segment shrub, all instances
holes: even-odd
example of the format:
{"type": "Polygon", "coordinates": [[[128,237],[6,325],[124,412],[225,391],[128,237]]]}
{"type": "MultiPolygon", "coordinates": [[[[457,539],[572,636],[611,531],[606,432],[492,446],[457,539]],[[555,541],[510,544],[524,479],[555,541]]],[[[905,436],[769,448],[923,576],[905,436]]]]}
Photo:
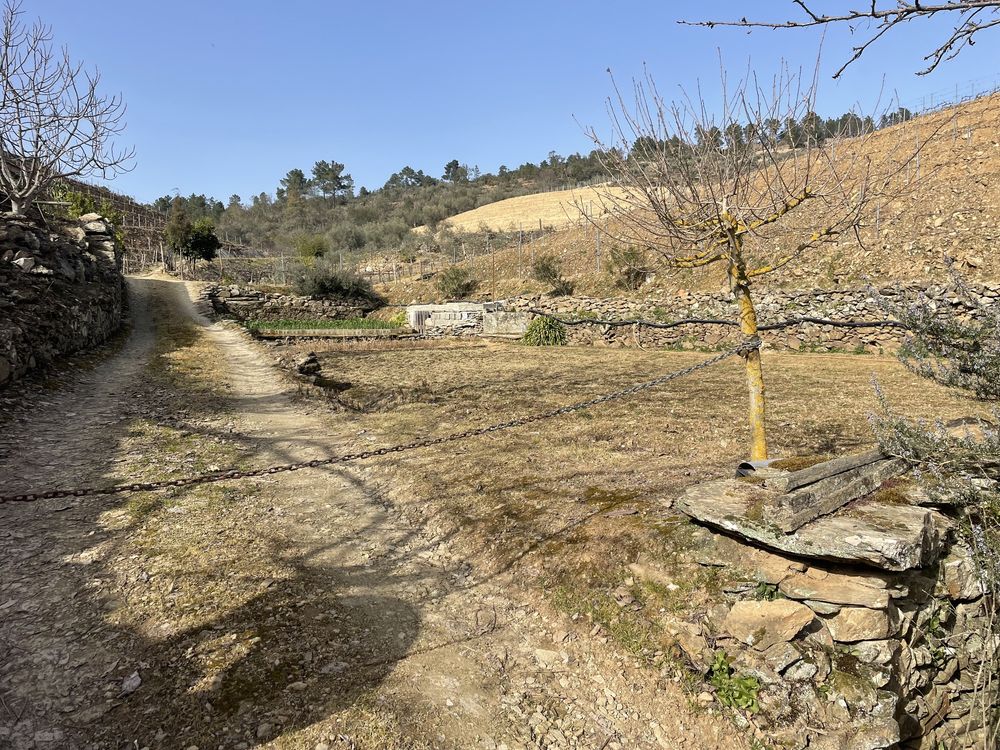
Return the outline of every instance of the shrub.
{"type": "Polygon", "coordinates": [[[528,326],[522,340],[524,344],[532,346],[559,346],[566,345],[568,337],[565,325],[555,319],[538,316],[528,326]]]}
{"type": "Polygon", "coordinates": [[[337,270],[320,262],[316,267],[306,271],[295,283],[295,291],[299,294],[307,296],[332,298],[346,300],[357,300],[380,305],[384,300],[375,291],[370,282],[351,272],[337,270]]]}
{"type": "Polygon", "coordinates": [[[544,254],[537,257],[532,265],[532,277],[539,282],[549,285],[554,285],[561,277],[561,264],[554,255],[544,254]]]}
{"type": "Polygon", "coordinates": [[[635,246],[630,246],[624,249],[615,247],[610,251],[608,271],[618,287],[631,291],[637,290],[645,283],[648,271],[646,254],[644,250],[635,246]]]}
{"type": "Polygon", "coordinates": [[[553,296],[567,296],[573,293],[574,287],[573,283],[561,276],[561,263],[555,256],[546,254],[538,257],[532,265],[532,276],[538,281],[551,286],[553,296]]]}
{"type": "Polygon", "coordinates": [[[293,241],[296,252],[298,256],[305,259],[312,258],[321,257],[327,253],[330,249],[330,243],[327,238],[322,235],[314,234],[298,234],[293,241]]]}
{"type": "Polygon", "coordinates": [[[574,290],[574,283],[564,278],[560,278],[553,284],[552,293],[555,296],[568,296],[572,294],[574,290]]]}
{"type": "MultiPolygon", "coordinates": [[[[1000,425],[983,420],[951,424],[910,419],[895,412],[885,395],[876,387],[881,409],[869,417],[884,453],[902,458],[914,467],[914,476],[931,500],[952,506],[958,513],[957,534],[971,552],[975,575],[985,591],[986,617],[967,629],[986,642],[995,636],[995,624],[1000,613],[1000,425]]],[[[976,293],[953,271],[953,281],[959,297],[978,314],[969,320],[950,305],[939,305],[925,296],[905,302],[881,298],[882,307],[907,326],[908,334],[898,353],[900,361],[915,373],[992,403],[994,421],[1000,416],[997,405],[1000,400],[1000,315],[978,303],[976,293]]],[[[993,675],[1000,674],[1000,649],[991,649],[982,656],[986,663],[973,671],[972,693],[979,718],[985,726],[999,727],[996,707],[1000,689],[993,675]]]]}
{"type": "Polygon", "coordinates": [[[469,296],[478,286],[478,281],[469,270],[458,266],[451,266],[438,274],[436,284],[438,291],[447,299],[463,299],[469,296]]]}

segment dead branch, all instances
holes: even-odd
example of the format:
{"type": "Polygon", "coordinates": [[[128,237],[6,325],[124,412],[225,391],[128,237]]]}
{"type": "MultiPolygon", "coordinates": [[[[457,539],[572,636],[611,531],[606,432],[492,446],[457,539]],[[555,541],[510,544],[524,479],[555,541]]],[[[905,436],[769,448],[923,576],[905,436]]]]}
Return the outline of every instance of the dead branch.
{"type": "Polygon", "coordinates": [[[939,14],[956,14],[958,21],[946,39],[922,58],[928,65],[917,74],[925,75],[936,69],[940,63],[954,58],[967,46],[974,46],[977,33],[1000,25],[1000,3],[995,0],[954,0],[929,4],[924,2],[899,0],[891,7],[878,9],[876,0],[872,0],[869,7],[834,15],[818,13],[812,10],[813,2],[805,0],[791,0],[806,16],[798,20],[770,21],[756,21],[743,18],[733,21],[679,21],[680,24],[713,28],[717,26],[726,27],[784,29],[799,29],[837,25],[848,25],[853,35],[858,24],[867,22],[867,36],[857,45],[852,48],[850,57],[836,72],[833,77],[837,78],[871,46],[893,29],[914,20],[931,18],[939,14]]]}
{"type": "Polygon", "coordinates": [[[66,49],[53,49],[51,29],[38,20],[29,26],[22,21],[21,0],[7,0],[3,8],[3,19],[0,31],[0,80],[3,90],[0,106],[0,191],[10,200],[12,211],[19,214],[42,191],[55,180],[99,175],[107,179],[130,169],[135,150],[118,148],[114,141],[125,129],[125,105],[121,96],[100,94],[100,72],[84,70],[82,63],[74,63],[66,49]]]}

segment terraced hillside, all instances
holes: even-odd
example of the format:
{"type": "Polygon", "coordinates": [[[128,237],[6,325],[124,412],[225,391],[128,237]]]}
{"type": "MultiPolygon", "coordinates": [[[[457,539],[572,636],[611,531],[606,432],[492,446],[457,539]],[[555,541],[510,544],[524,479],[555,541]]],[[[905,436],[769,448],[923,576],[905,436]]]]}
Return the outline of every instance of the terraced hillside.
{"type": "MultiPolygon", "coordinates": [[[[929,280],[947,277],[945,257],[955,258],[961,271],[975,281],[1000,279],[1000,256],[994,252],[1000,231],[1000,95],[992,95],[885,129],[864,145],[872,159],[894,158],[893,150],[910,151],[913,144],[928,138],[918,159],[902,170],[896,179],[912,182],[903,198],[873,207],[871,215],[865,216],[860,245],[854,236],[844,237],[804,255],[783,273],[764,278],[765,283],[786,288],[832,288],[897,280],[929,280]]],[[[567,221],[564,229],[538,238],[520,249],[513,247],[460,262],[480,278],[479,298],[546,290],[530,278],[530,260],[545,252],[560,258],[564,274],[574,282],[578,293],[597,295],[641,295],[653,290],[669,292],[681,289],[716,290],[722,283],[721,269],[697,272],[666,270],[651,255],[649,281],[635,293],[618,289],[608,271],[608,258],[614,246],[609,235],[601,235],[589,222],[567,221]]],[[[522,223],[537,230],[538,212],[545,210],[551,216],[572,202],[571,196],[555,193],[502,201],[453,218],[467,223],[472,213],[484,222],[491,216],[496,228],[522,223]]],[[[386,286],[387,295],[399,301],[435,298],[433,279],[402,281],[386,286]]],[[[597,214],[597,187],[588,189],[597,214]]],[[[788,242],[795,238],[795,221],[789,224],[788,242]]],[[[837,147],[850,150],[853,142],[848,140],[837,147]]]]}

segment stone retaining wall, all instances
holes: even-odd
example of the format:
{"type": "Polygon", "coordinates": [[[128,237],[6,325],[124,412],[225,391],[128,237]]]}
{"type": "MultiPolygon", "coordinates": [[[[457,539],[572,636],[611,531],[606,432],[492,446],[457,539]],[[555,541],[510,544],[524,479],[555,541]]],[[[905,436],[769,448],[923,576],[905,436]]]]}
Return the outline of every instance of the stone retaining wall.
{"type": "Polygon", "coordinates": [[[270,293],[245,286],[208,286],[204,293],[216,314],[230,316],[243,320],[337,320],[363,317],[368,313],[377,308],[377,304],[361,300],[335,300],[270,293]]]}
{"type": "MultiPolygon", "coordinates": [[[[745,574],[748,584],[734,586],[735,603],[720,606],[699,624],[676,620],[666,625],[695,667],[708,671],[717,649],[723,650],[736,673],[758,679],[769,733],[780,747],[867,750],[890,748],[982,748],[986,734],[981,710],[973,704],[976,675],[989,649],[998,649],[995,633],[992,643],[985,642],[987,615],[986,601],[966,549],[955,543],[945,557],[928,568],[899,573],[853,568],[817,560],[795,559],[747,545],[741,541],[703,529],[699,563],[745,574]]],[[[656,576],[640,559],[633,572],[640,577],[656,576]]]]}
{"type": "MultiPolygon", "coordinates": [[[[683,293],[676,296],[635,300],[619,298],[557,297],[516,297],[502,302],[503,310],[523,311],[533,308],[574,317],[589,317],[614,320],[639,319],[667,322],[684,318],[735,320],[735,307],[726,294],[683,293]]],[[[875,300],[871,290],[850,290],[762,291],[756,301],[759,322],[763,324],[805,316],[837,320],[878,321],[888,317],[875,300]]],[[[699,348],[728,345],[739,341],[739,331],[734,327],[694,324],[666,330],[644,327],[609,327],[597,325],[568,326],[569,342],[573,344],[699,348]]],[[[765,345],[774,349],[824,351],[878,352],[895,348],[904,334],[900,328],[884,327],[855,329],[813,324],[803,324],[783,330],[764,333],[765,345]]],[[[959,307],[973,315],[950,287],[928,284],[907,286],[902,290],[907,298],[922,292],[940,304],[959,307]]],[[[1000,299],[1000,283],[973,288],[978,300],[984,306],[996,305],[1000,299]]],[[[885,288],[879,291],[887,297],[895,296],[897,289],[885,288]]]]}
{"type": "Polygon", "coordinates": [[[96,214],[87,214],[75,222],[49,221],[49,227],[43,227],[23,217],[8,215],[0,218],[0,387],[66,354],[99,345],[120,328],[126,303],[124,279],[121,273],[122,249],[114,238],[113,230],[104,219],[96,214]]]}

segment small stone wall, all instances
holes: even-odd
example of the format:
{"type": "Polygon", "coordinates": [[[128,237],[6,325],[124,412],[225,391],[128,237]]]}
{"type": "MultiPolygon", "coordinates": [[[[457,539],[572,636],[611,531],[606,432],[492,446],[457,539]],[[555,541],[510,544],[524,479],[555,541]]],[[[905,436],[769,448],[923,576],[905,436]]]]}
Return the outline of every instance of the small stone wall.
{"type": "Polygon", "coordinates": [[[96,214],[87,214],[75,222],[49,222],[50,227],[43,227],[23,217],[8,215],[0,218],[0,387],[66,354],[99,345],[120,328],[126,303],[124,279],[121,273],[122,248],[118,244],[108,223],[96,214]]]}
{"type": "MultiPolygon", "coordinates": [[[[735,320],[735,306],[726,294],[683,293],[676,296],[635,300],[620,298],[556,297],[518,297],[500,302],[504,310],[523,311],[533,308],[569,316],[617,320],[638,319],[665,322],[686,318],[735,320]]],[[[759,323],[764,324],[799,317],[814,317],[835,320],[883,321],[887,317],[868,289],[849,290],[761,291],[756,300],[759,323]]],[[[711,348],[737,343],[740,333],[735,327],[694,324],[665,330],[646,327],[609,327],[597,325],[568,326],[569,343],[620,346],[711,348]]],[[[905,332],[896,327],[849,328],[803,323],[784,330],[764,333],[765,346],[781,350],[879,352],[896,348],[905,332]]],[[[943,305],[962,307],[969,315],[973,314],[948,286],[910,285],[903,289],[904,295],[910,297],[922,292],[943,305]]],[[[986,307],[1000,302],[1000,284],[990,284],[974,288],[978,301],[986,307]]],[[[898,290],[886,288],[879,291],[891,298],[898,290]]]]}
{"type": "Polygon", "coordinates": [[[407,324],[414,330],[427,337],[455,336],[476,336],[484,334],[484,314],[496,308],[496,303],[449,302],[438,304],[422,304],[410,305],[406,307],[407,324]]]}
{"type": "Polygon", "coordinates": [[[362,317],[377,308],[377,304],[361,300],[337,300],[295,296],[265,292],[248,287],[214,285],[206,288],[204,294],[216,314],[234,317],[241,320],[336,320],[362,317]]]}
{"type": "MultiPolygon", "coordinates": [[[[694,532],[688,554],[697,565],[719,569],[723,595],[699,621],[668,619],[666,627],[690,662],[705,674],[721,651],[736,675],[755,679],[760,687],[758,725],[779,748],[837,750],[883,750],[889,748],[969,750],[986,748],[989,735],[985,722],[996,720],[1000,695],[994,683],[982,692],[984,668],[1000,650],[1000,633],[991,627],[991,606],[983,580],[958,532],[962,512],[942,498],[933,500],[906,477],[895,477],[892,498],[876,493],[858,498],[787,533],[773,523],[781,504],[793,497],[769,488],[766,474],[761,484],[757,478],[717,480],[688,488],[675,505],[703,526],[694,532]]],[[[808,485],[817,512],[830,509],[825,503],[837,487],[861,486],[847,473],[808,485]]],[[[641,558],[632,568],[635,576],[652,580],[669,574],[641,558]]]]}

